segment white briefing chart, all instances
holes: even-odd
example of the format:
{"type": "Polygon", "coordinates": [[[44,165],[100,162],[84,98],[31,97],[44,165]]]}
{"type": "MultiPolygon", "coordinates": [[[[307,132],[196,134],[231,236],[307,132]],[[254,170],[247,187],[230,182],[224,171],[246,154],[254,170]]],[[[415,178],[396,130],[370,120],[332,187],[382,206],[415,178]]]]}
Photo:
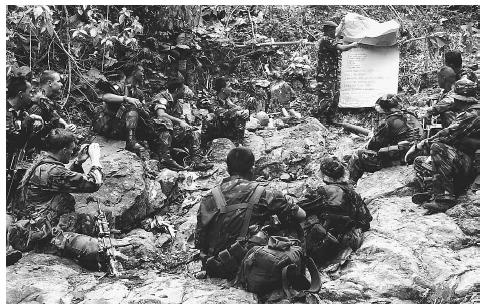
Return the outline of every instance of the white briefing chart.
{"type": "Polygon", "coordinates": [[[398,87],[399,57],[399,51],[397,46],[385,47],[364,46],[351,49],[342,53],[339,108],[353,108],[374,107],[376,100],[384,94],[396,94],[398,87]]]}

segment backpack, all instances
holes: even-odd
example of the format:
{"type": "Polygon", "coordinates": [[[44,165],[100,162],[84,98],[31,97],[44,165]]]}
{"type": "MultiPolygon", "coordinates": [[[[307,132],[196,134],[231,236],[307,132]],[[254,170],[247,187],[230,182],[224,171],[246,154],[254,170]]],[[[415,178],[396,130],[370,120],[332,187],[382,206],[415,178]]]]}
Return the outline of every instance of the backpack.
{"type": "Polygon", "coordinates": [[[285,237],[271,236],[266,246],[255,246],[250,249],[242,261],[237,281],[242,287],[248,291],[261,295],[268,293],[281,287],[289,299],[301,296],[308,292],[315,293],[319,291],[321,287],[321,281],[319,273],[312,259],[304,255],[304,251],[300,244],[299,240],[285,237]],[[305,269],[309,269],[311,281],[308,281],[305,276],[305,269]]]}
{"type": "Polygon", "coordinates": [[[235,276],[238,270],[240,262],[247,251],[244,244],[239,243],[246,241],[254,205],[258,203],[261,196],[265,189],[264,187],[257,185],[245,202],[229,205],[226,202],[219,186],[211,190],[213,196],[219,213],[214,216],[208,225],[208,238],[210,238],[210,242],[208,242],[208,258],[206,264],[206,270],[208,275],[214,277],[219,277],[231,279],[235,276]]]}

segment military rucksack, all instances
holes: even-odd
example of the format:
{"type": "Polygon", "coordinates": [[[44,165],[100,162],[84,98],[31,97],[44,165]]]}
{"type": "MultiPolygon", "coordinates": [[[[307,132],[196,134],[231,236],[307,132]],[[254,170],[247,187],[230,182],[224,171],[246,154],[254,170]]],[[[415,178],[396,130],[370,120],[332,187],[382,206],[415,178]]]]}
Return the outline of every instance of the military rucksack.
{"type": "MultiPolygon", "coordinates": [[[[226,278],[230,279],[236,276],[240,262],[247,251],[244,242],[246,241],[249,227],[254,205],[258,203],[261,196],[265,189],[263,186],[256,185],[251,193],[244,202],[228,205],[225,200],[219,185],[211,190],[217,207],[218,212],[210,220],[207,231],[207,238],[211,238],[207,244],[208,248],[207,253],[209,257],[206,263],[206,271],[209,276],[226,278]]],[[[208,219],[210,218],[199,216],[197,220],[208,219]]],[[[200,209],[199,214],[203,215],[204,211],[200,209]]]]}
{"type": "Polygon", "coordinates": [[[261,295],[266,294],[281,287],[289,299],[300,296],[307,292],[315,293],[319,291],[321,287],[321,281],[319,273],[312,259],[304,255],[304,251],[300,244],[299,240],[285,237],[272,236],[269,240],[268,244],[264,246],[255,246],[250,249],[242,261],[240,270],[238,274],[238,283],[248,291],[261,295]],[[308,268],[312,281],[308,281],[304,274],[308,268]]]}

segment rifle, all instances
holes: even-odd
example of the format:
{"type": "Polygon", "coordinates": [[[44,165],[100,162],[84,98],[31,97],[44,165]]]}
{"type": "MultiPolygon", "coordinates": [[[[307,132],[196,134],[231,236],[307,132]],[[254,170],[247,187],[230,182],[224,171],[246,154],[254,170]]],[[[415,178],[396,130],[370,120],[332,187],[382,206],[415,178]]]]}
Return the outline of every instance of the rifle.
{"type": "Polygon", "coordinates": [[[98,208],[98,215],[96,220],[96,224],[98,228],[99,233],[98,234],[98,240],[101,248],[100,252],[103,252],[107,258],[107,263],[108,275],[116,277],[122,275],[118,271],[117,267],[118,265],[116,258],[115,259],[116,250],[112,243],[111,236],[111,231],[105,214],[100,207],[99,202],[97,202],[98,208]]]}

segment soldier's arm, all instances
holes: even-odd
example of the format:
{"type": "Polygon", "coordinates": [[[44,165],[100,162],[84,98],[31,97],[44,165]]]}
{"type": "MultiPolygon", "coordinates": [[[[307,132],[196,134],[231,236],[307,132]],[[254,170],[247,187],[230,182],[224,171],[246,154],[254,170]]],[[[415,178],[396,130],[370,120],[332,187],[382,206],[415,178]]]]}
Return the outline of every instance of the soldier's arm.
{"type": "MultiPolygon", "coordinates": [[[[66,168],[62,166],[58,166],[51,171],[48,178],[49,189],[53,191],[80,193],[88,193],[97,191],[103,183],[104,175],[101,168],[97,165],[93,165],[88,173],[77,172],[66,168]]],[[[72,168],[79,170],[80,165],[77,165],[72,168]]]]}
{"type": "Polygon", "coordinates": [[[377,129],[377,130],[369,142],[367,146],[368,149],[373,150],[377,150],[387,145],[388,137],[388,132],[389,128],[387,122],[386,120],[386,122],[380,125],[377,129]]]}
{"type": "Polygon", "coordinates": [[[306,217],[306,212],[297,205],[293,203],[288,201],[284,195],[279,191],[274,191],[266,190],[264,196],[259,200],[267,203],[267,207],[271,214],[276,214],[282,222],[302,222],[306,217]]]}
{"type": "Polygon", "coordinates": [[[441,143],[451,144],[479,129],[480,118],[477,114],[470,112],[461,112],[457,117],[455,121],[447,128],[443,129],[433,136],[428,139],[423,143],[443,142],[441,143]]]}
{"type": "Polygon", "coordinates": [[[437,102],[434,106],[430,107],[427,111],[428,116],[432,116],[431,115],[435,116],[447,111],[451,109],[454,103],[454,99],[448,96],[445,96],[444,98],[437,102]]]}
{"type": "Polygon", "coordinates": [[[336,48],[341,51],[347,51],[354,48],[358,46],[358,43],[356,42],[355,42],[348,44],[344,43],[340,43],[336,44],[336,48]]]}
{"type": "Polygon", "coordinates": [[[173,122],[177,123],[182,126],[187,124],[186,123],[185,121],[176,117],[169,115],[166,111],[167,106],[168,102],[165,98],[160,98],[158,102],[154,104],[154,110],[158,118],[163,117],[165,117],[169,119],[173,122]]]}

